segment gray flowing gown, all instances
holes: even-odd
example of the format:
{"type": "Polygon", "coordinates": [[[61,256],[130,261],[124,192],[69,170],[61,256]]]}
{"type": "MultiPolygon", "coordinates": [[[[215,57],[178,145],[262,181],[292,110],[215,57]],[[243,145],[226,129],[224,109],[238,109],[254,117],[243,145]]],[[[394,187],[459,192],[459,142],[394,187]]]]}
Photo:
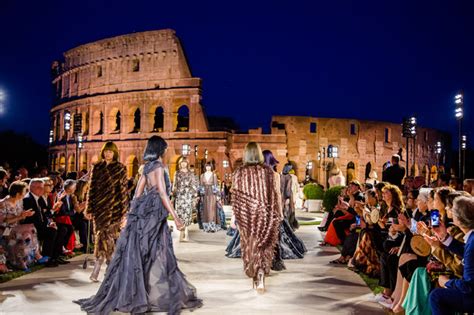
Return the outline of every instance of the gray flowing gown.
{"type": "MultiPolygon", "coordinates": [[[[166,312],[170,314],[179,314],[181,309],[192,309],[202,306],[202,301],[196,297],[196,290],[185,278],[184,274],[179,270],[174,253],[171,234],[167,222],[168,213],[161,200],[156,187],[149,187],[148,174],[157,168],[164,166],[158,160],[145,165],[144,174],[148,180],[144,193],[132,201],[131,209],[128,215],[126,227],[122,231],[116,245],[116,249],[106,272],[105,277],[96,295],[86,299],[82,299],[74,302],[80,305],[82,310],[90,314],[107,314],[117,311],[135,314],[149,312],[166,312]]],[[[168,174],[165,170],[165,178],[168,194],[170,191],[170,183],[168,174]]]]}

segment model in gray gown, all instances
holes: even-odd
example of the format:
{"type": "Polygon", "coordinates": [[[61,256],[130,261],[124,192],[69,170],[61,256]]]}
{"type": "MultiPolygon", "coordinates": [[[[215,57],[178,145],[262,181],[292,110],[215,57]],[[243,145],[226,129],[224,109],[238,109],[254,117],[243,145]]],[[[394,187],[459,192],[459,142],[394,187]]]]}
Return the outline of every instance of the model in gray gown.
{"type": "Polygon", "coordinates": [[[92,314],[108,314],[114,311],[126,312],[131,314],[150,312],[166,312],[170,314],[179,314],[181,309],[192,309],[202,306],[202,301],[196,297],[196,290],[185,278],[184,274],[179,270],[174,253],[171,234],[167,222],[168,212],[164,205],[159,193],[156,178],[161,178],[156,174],[161,171],[163,175],[168,196],[170,192],[170,183],[168,174],[160,160],[156,160],[146,163],[142,180],[146,181],[142,194],[137,188],[137,196],[133,199],[126,226],[122,231],[116,245],[116,249],[106,272],[105,277],[96,295],[86,299],[82,299],[74,302],[80,305],[82,310],[92,314]]]}

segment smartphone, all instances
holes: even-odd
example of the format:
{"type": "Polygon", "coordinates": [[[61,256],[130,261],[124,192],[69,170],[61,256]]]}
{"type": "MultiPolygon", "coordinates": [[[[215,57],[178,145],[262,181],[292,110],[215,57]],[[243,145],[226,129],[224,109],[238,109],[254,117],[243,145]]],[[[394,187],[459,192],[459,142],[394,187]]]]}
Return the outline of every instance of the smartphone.
{"type": "Polygon", "coordinates": [[[359,215],[357,215],[355,216],[356,222],[356,226],[359,227],[361,222],[361,219],[359,215]]]}
{"type": "Polygon", "coordinates": [[[431,221],[431,226],[434,227],[439,227],[440,223],[440,215],[439,210],[435,209],[434,209],[430,211],[431,221]]]}

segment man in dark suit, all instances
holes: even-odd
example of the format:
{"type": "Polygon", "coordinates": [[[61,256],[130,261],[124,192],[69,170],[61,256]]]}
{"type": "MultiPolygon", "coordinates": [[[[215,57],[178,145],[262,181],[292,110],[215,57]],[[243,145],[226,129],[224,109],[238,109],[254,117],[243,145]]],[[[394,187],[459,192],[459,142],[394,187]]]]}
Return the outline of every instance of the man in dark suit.
{"type": "Polygon", "coordinates": [[[58,234],[63,240],[63,244],[61,244],[61,250],[63,246],[66,247],[72,234],[74,233],[74,229],[71,220],[71,218],[75,213],[73,201],[71,196],[74,192],[76,188],[76,184],[75,180],[69,179],[64,182],[63,186],[63,190],[60,194],[58,198],[59,203],[59,207],[52,210],[56,211],[55,215],[55,220],[58,227],[58,234]]]}
{"type": "Polygon", "coordinates": [[[437,236],[448,249],[450,251],[456,255],[463,258],[463,263],[464,267],[462,279],[450,279],[446,276],[440,276],[438,281],[441,288],[436,288],[430,293],[429,300],[433,315],[443,314],[470,313],[474,312],[474,197],[457,197],[454,201],[453,210],[453,221],[465,234],[464,238],[465,244],[455,239],[447,233],[446,229],[443,224],[438,228],[433,228],[437,236]]]}
{"type": "Polygon", "coordinates": [[[42,197],[44,194],[44,182],[40,179],[31,179],[29,187],[30,191],[23,200],[23,207],[25,210],[30,209],[34,210],[34,215],[25,219],[23,223],[27,224],[30,223],[34,224],[37,230],[38,238],[42,243],[42,255],[50,258],[46,264],[47,267],[53,267],[58,266],[58,259],[60,252],[57,251],[57,245],[60,241],[57,234],[57,229],[54,223],[51,219],[51,215],[46,202],[42,197]]]}
{"type": "Polygon", "coordinates": [[[399,165],[400,157],[398,154],[393,154],[391,160],[392,165],[385,170],[382,174],[382,181],[398,186],[401,190],[402,186],[402,181],[405,175],[405,168],[404,168],[399,165]]]}

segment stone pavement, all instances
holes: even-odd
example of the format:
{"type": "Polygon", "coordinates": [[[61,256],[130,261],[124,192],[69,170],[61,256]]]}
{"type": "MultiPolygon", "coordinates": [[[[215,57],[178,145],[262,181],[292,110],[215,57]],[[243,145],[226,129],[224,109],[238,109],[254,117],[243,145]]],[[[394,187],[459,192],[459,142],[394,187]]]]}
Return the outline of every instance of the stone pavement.
{"type": "MultiPolygon", "coordinates": [[[[317,244],[320,239],[320,235],[315,226],[302,226],[297,233],[307,245],[308,253],[303,260],[285,260],[287,270],[282,272],[273,272],[266,280],[267,292],[263,295],[258,295],[251,287],[251,281],[243,275],[241,259],[229,259],[224,256],[225,245],[229,239],[223,231],[213,234],[208,234],[198,230],[194,225],[190,233],[191,243],[174,243],[180,269],[186,274],[188,279],[197,288],[198,296],[204,300],[204,307],[194,311],[193,314],[318,314],[384,314],[381,308],[369,300],[373,295],[359,276],[343,267],[329,265],[329,261],[339,256],[335,248],[319,248],[317,244]]],[[[47,268],[0,285],[0,314],[81,314],[79,307],[70,301],[89,296],[95,293],[99,284],[90,283],[88,279],[91,269],[82,270],[83,256],[73,258],[71,264],[55,268],[47,268]]],[[[174,235],[175,242],[178,234],[175,230],[174,235]]],[[[191,313],[184,310],[185,315],[191,313]]]]}

